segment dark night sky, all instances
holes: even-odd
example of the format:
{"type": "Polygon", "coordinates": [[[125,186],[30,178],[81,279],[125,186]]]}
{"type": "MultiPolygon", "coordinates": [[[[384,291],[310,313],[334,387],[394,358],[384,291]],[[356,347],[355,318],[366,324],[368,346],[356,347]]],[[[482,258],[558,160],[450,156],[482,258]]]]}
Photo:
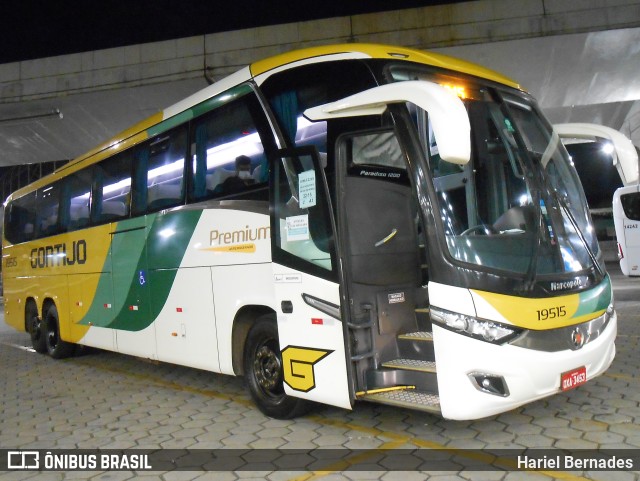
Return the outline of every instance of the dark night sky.
{"type": "Polygon", "coordinates": [[[239,0],[235,2],[223,2],[216,0],[3,0],[0,5],[0,63],[10,62],[191,36],[267,25],[380,11],[459,2],[455,0],[282,0],[273,1],[239,0]]]}

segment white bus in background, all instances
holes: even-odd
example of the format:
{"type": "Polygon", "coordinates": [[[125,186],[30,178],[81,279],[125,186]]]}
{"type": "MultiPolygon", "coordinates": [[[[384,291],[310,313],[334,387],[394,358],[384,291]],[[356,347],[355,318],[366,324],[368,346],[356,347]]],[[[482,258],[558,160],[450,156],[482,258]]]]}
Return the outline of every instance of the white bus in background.
{"type": "Polygon", "coordinates": [[[562,139],[581,139],[589,141],[603,140],[610,142],[613,161],[624,186],[615,191],[613,199],[613,214],[621,272],[627,276],[640,276],[640,190],[638,154],[637,149],[629,139],[621,133],[613,129],[599,125],[591,124],[561,124],[553,126],[562,139]]]}
{"type": "Polygon", "coordinates": [[[635,185],[627,186],[617,189],[614,194],[613,203],[613,211],[614,221],[618,246],[618,256],[620,260],[620,265],[622,273],[627,276],[640,276],[640,185],[635,185]]]}

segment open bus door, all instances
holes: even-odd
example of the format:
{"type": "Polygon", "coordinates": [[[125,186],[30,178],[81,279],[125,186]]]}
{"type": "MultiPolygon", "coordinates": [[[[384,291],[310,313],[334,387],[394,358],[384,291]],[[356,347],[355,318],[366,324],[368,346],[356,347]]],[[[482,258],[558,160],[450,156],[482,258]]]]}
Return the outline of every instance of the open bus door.
{"type": "MultiPolygon", "coordinates": [[[[359,399],[434,412],[440,412],[433,348],[433,338],[423,322],[418,325],[417,313],[428,313],[426,294],[421,268],[421,251],[425,246],[419,246],[417,200],[407,175],[403,152],[396,130],[391,126],[365,127],[354,121],[353,128],[339,137],[335,162],[337,215],[340,237],[343,289],[343,314],[351,356],[354,396],[359,399]]],[[[305,110],[304,116],[313,121],[378,116],[384,113],[389,105],[411,103],[429,112],[441,157],[448,162],[463,165],[470,161],[470,124],[463,102],[448,90],[434,83],[421,81],[406,81],[376,87],[340,100],[305,110]]]]}
{"type": "Polygon", "coordinates": [[[338,264],[335,249],[334,224],[326,181],[317,150],[312,147],[280,151],[271,171],[271,216],[273,266],[278,333],[281,354],[285,393],[290,396],[351,409],[351,399],[343,323],[340,308],[340,288],[338,264]]]}
{"type": "MultiPolygon", "coordinates": [[[[284,399],[279,387],[281,370],[284,394],[291,399],[299,398],[350,409],[356,397],[354,374],[350,364],[358,358],[350,358],[350,336],[348,327],[350,311],[341,284],[345,280],[336,251],[337,232],[327,184],[319,153],[312,147],[301,147],[291,150],[281,150],[271,163],[270,184],[272,255],[278,346],[273,342],[264,345],[264,360],[260,359],[261,344],[253,340],[251,331],[248,340],[251,365],[245,367],[245,372],[250,369],[256,374],[250,377],[250,387],[256,384],[254,398],[265,414],[277,417],[288,417],[282,405],[295,405],[284,399]],[[275,348],[281,353],[275,356],[275,348]]],[[[389,104],[411,102],[431,112],[434,132],[439,140],[440,157],[450,162],[464,164],[469,163],[470,153],[469,118],[460,99],[442,87],[429,82],[410,81],[377,87],[329,104],[322,105],[305,110],[304,116],[311,121],[382,114],[389,104]]],[[[274,335],[264,332],[264,338],[274,335]]]]}

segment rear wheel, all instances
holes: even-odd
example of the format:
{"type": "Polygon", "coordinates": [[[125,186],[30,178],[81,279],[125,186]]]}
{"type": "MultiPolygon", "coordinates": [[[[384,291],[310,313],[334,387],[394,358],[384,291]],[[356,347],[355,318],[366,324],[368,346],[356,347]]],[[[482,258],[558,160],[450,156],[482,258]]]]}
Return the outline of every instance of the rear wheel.
{"type": "Polygon", "coordinates": [[[244,369],[246,381],[251,395],[258,408],[265,414],[271,417],[281,419],[289,419],[305,413],[309,407],[309,403],[303,400],[289,396],[284,392],[282,361],[279,344],[276,321],[273,315],[267,315],[259,318],[249,332],[245,347],[244,358],[244,369]]]}
{"type": "Polygon", "coordinates": [[[74,344],[61,340],[59,332],[59,322],[57,308],[52,304],[47,311],[44,323],[46,331],[46,349],[51,358],[60,359],[70,356],[73,352],[74,348],[74,344]]]}
{"type": "Polygon", "coordinates": [[[26,306],[25,311],[25,323],[31,339],[33,349],[39,353],[43,353],[47,352],[46,340],[46,336],[43,322],[39,316],[36,304],[32,301],[29,301],[26,306]]]}

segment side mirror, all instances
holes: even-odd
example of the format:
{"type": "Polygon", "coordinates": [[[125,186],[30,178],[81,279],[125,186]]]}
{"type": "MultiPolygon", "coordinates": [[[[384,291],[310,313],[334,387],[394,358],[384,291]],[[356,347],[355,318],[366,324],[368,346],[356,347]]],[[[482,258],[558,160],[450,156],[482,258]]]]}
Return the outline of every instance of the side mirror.
{"type": "Polygon", "coordinates": [[[308,109],[303,114],[311,121],[368,115],[380,115],[387,109],[388,104],[410,102],[427,111],[431,121],[440,156],[446,162],[462,165],[469,163],[471,150],[470,133],[470,123],[464,104],[455,94],[435,83],[424,81],[405,81],[379,86],[353,95],[340,100],[308,109]]]}

